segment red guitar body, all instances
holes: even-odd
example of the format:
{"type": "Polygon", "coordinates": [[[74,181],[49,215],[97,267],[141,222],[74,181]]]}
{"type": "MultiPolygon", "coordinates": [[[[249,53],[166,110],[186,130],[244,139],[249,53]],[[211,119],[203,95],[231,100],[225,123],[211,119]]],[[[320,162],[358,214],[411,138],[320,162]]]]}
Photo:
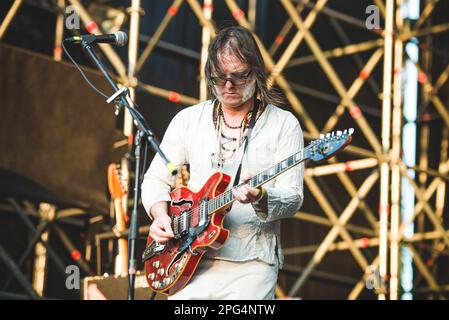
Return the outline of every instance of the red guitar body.
{"type": "MultiPolygon", "coordinates": [[[[153,244],[153,251],[146,257],[150,257],[145,262],[145,271],[147,282],[152,290],[170,295],[175,293],[182,289],[188,282],[194,273],[203,256],[209,248],[216,249],[221,248],[228,237],[229,231],[223,228],[223,220],[230,206],[228,206],[210,215],[210,221],[205,229],[193,238],[187,250],[183,247],[181,239],[171,239],[167,243],[158,245],[154,243],[152,238],[148,237],[146,251],[153,244]]],[[[223,173],[217,172],[211,176],[202,188],[198,192],[194,192],[188,188],[182,187],[175,190],[170,193],[171,201],[169,208],[169,215],[173,218],[179,216],[189,208],[192,213],[189,219],[189,225],[194,226],[198,225],[198,215],[194,213],[203,199],[211,199],[224,192],[228,186],[231,180],[229,176],[223,173]]]]}

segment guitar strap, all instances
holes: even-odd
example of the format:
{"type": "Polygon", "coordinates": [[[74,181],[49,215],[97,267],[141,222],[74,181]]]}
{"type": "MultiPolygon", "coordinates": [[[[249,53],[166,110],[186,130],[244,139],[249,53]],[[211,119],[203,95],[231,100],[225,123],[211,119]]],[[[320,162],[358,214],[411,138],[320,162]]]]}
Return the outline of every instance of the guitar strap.
{"type": "Polygon", "coordinates": [[[233,187],[235,187],[238,183],[240,179],[242,164],[245,152],[246,151],[249,140],[251,133],[256,121],[259,106],[259,102],[257,99],[254,108],[249,123],[247,132],[245,136],[244,148],[241,156],[240,163],[236,172],[235,178],[234,180],[233,187]]]}

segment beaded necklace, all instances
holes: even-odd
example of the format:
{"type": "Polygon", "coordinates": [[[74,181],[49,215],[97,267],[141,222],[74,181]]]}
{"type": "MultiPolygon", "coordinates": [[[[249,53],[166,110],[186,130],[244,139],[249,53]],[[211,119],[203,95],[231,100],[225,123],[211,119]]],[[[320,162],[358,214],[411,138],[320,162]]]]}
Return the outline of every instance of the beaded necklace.
{"type": "MultiPolygon", "coordinates": [[[[213,119],[214,126],[216,130],[217,144],[215,153],[213,154],[212,165],[220,168],[227,162],[234,158],[237,152],[244,140],[245,133],[248,127],[252,112],[251,110],[245,116],[239,126],[230,126],[226,121],[223,112],[221,104],[218,100],[214,100],[213,119]]],[[[256,103],[259,103],[259,108],[256,120],[259,118],[265,107],[260,100],[256,100],[256,103]]]]}

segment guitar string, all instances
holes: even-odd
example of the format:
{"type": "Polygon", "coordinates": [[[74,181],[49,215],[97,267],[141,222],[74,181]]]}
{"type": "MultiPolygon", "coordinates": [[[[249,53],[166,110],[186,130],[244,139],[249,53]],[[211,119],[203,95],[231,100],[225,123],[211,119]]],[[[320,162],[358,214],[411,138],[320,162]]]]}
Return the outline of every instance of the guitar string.
{"type": "MultiPolygon", "coordinates": [[[[289,169],[297,165],[305,160],[303,157],[305,151],[316,145],[314,144],[310,144],[304,148],[300,151],[290,156],[274,165],[255,176],[255,177],[259,176],[263,176],[265,172],[268,172],[282,163],[289,160],[290,158],[294,158],[298,153],[302,153],[302,159],[295,162],[290,166],[285,169],[289,169]]],[[[247,184],[246,182],[238,185],[228,190],[216,197],[211,200],[207,201],[206,207],[209,207],[209,204],[213,204],[213,207],[216,207],[218,203],[218,198],[230,193],[232,189],[238,188],[242,186],[247,184]]],[[[193,213],[196,215],[200,210],[199,205],[193,209],[187,211],[183,213],[186,217],[189,221],[193,213]]],[[[221,207],[219,206],[211,211],[215,211],[221,207]]],[[[254,177],[250,179],[250,183],[252,181],[254,177]]],[[[181,217],[181,215],[179,215],[174,218],[181,217]]],[[[226,204],[222,205],[226,207],[226,204]]],[[[270,176],[267,173],[266,175],[270,176]]]]}
{"type": "MultiPolygon", "coordinates": [[[[268,172],[282,163],[289,160],[290,158],[294,158],[298,153],[302,153],[302,158],[286,168],[284,169],[290,169],[302,162],[305,161],[304,156],[304,151],[305,151],[317,145],[315,143],[311,143],[300,151],[288,157],[267,169],[263,171],[254,177],[263,176],[266,175],[271,178],[271,176],[267,172],[268,172]]],[[[207,209],[211,203],[215,208],[211,211],[215,211],[220,208],[225,206],[231,202],[236,199],[233,199],[222,205],[217,207],[218,202],[218,198],[230,193],[232,189],[238,188],[248,183],[244,182],[228,190],[214,198],[206,202],[207,209]]],[[[187,211],[183,213],[189,222],[192,214],[197,214],[200,210],[199,206],[194,208],[187,211]]],[[[344,137],[343,135],[341,136],[336,136],[339,140],[344,137]]],[[[255,178],[250,178],[250,183],[255,178]]],[[[181,217],[181,215],[179,215],[174,218],[181,217]]],[[[226,195],[226,197],[234,195],[226,195]]],[[[277,173],[273,175],[277,175],[277,173]]]]}

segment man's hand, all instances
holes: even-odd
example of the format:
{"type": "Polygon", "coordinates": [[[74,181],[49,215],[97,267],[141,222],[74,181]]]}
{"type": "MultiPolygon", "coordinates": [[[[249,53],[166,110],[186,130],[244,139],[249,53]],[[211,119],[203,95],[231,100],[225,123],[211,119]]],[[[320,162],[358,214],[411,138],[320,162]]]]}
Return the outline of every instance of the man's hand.
{"type": "MultiPolygon", "coordinates": [[[[238,188],[234,188],[233,187],[232,192],[238,202],[245,204],[262,200],[260,199],[262,195],[262,191],[261,187],[257,188],[252,187],[248,185],[243,185],[242,187],[238,188]]],[[[242,182],[244,182],[248,181],[251,177],[247,175],[241,178],[242,182]]]]}
{"type": "Polygon", "coordinates": [[[160,243],[164,243],[174,236],[171,226],[171,219],[168,214],[168,206],[166,202],[159,202],[154,204],[151,210],[151,214],[154,219],[151,225],[149,234],[156,242],[160,243]]]}

